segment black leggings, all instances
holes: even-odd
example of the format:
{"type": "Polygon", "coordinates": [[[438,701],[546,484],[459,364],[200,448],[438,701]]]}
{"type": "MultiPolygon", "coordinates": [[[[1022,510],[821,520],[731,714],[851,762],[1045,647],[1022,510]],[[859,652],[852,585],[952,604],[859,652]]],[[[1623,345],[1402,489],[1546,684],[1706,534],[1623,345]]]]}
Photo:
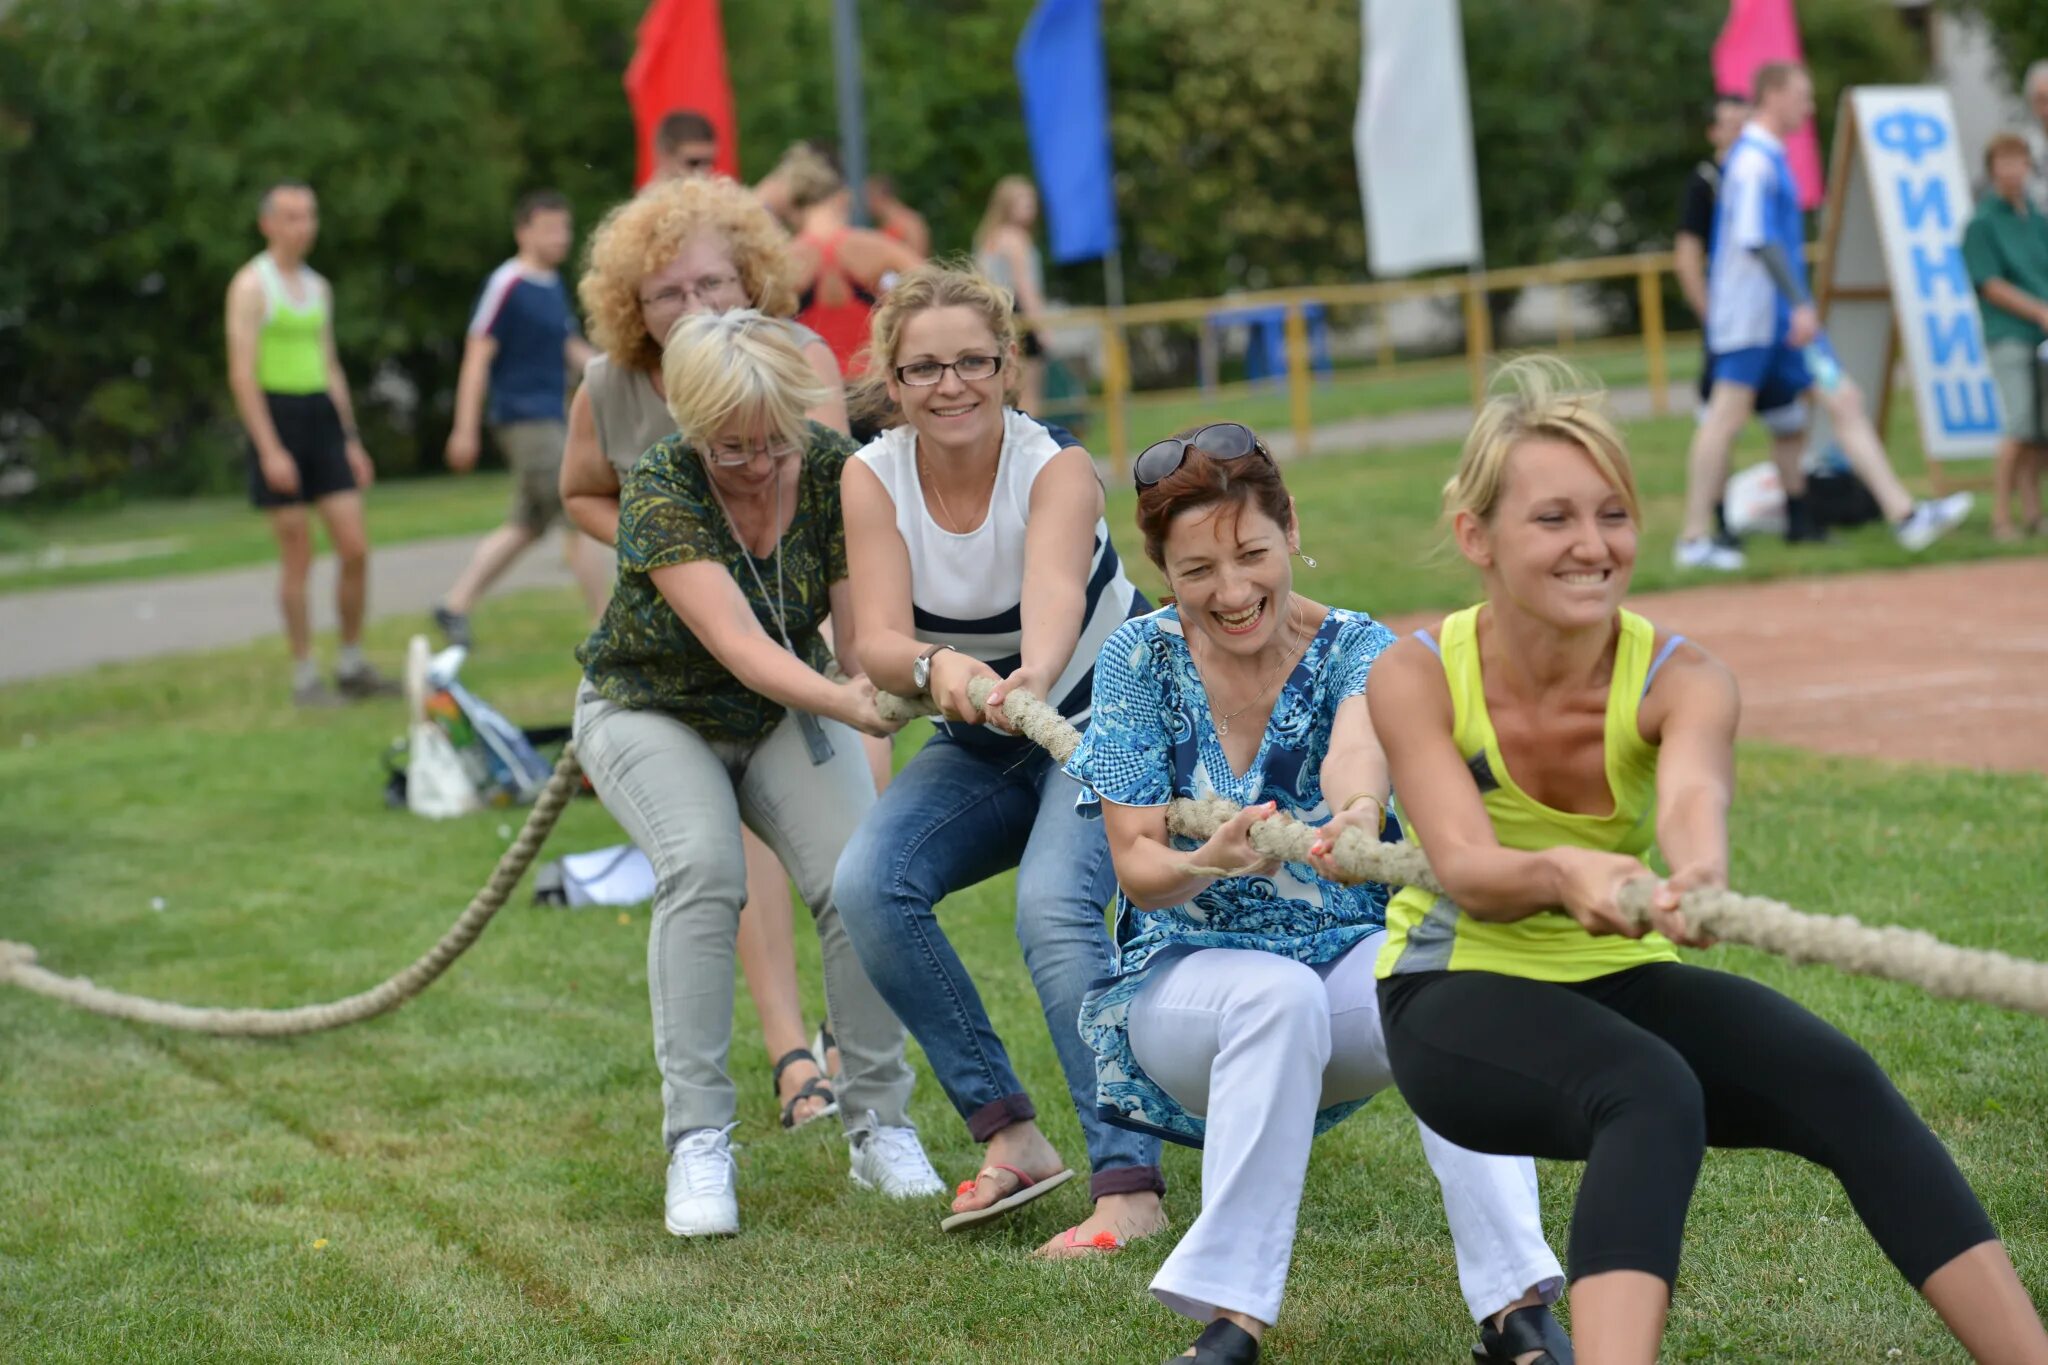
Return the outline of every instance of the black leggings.
{"type": "Polygon", "coordinates": [[[1652,964],[1565,986],[1478,971],[1420,973],[1383,979],[1379,986],[1386,1045],[1397,1085],[1416,1114],[1441,1136],[1472,1150],[1586,1162],[1571,1229],[1567,1268],[1572,1279],[1614,1270],[1641,1270],[1675,1284],[1686,1212],[1706,1147],[1769,1148],[1795,1153],[1832,1171],[1881,1249],[1915,1289],[1953,1257],[1996,1236],[1989,1219],[1941,1142],[1916,1115],[1872,1058],[1848,1037],[1784,996],[1744,977],[1680,964],[1652,964]]]}

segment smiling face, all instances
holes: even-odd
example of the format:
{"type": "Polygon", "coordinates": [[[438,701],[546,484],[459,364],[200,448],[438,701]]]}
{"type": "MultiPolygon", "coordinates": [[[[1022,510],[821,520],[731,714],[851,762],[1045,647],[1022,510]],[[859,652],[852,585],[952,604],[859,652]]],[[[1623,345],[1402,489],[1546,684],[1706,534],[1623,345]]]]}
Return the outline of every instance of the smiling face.
{"type": "Polygon", "coordinates": [[[904,319],[886,377],[887,392],[923,441],[941,450],[972,452],[1001,447],[1004,386],[1014,358],[1005,354],[983,315],[972,307],[957,305],[925,309],[904,319]],[[952,365],[969,356],[999,356],[1002,362],[996,373],[984,379],[963,380],[952,365]],[[939,362],[947,365],[936,384],[920,386],[901,382],[898,371],[917,362],[939,362]]]}
{"type": "Polygon", "coordinates": [[[1273,643],[1287,624],[1285,606],[1292,591],[1293,533],[1247,499],[1240,503],[1223,502],[1191,507],[1172,516],[1162,548],[1163,570],[1177,598],[1177,609],[1185,629],[1199,633],[1213,650],[1249,658],[1273,643]]]}
{"type": "Polygon", "coordinates": [[[1484,520],[1468,510],[1457,513],[1454,529],[1460,551],[1484,572],[1489,599],[1509,603],[1535,618],[1561,629],[1583,628],[1610,620],[1626,593],[1637,552],[1637,526],[1623,494],[1605,478],[1591,456],[1574,442],[1535,436],[1518,444],[1508,457],[1504,487],[1491,516],[1484,520]]]}

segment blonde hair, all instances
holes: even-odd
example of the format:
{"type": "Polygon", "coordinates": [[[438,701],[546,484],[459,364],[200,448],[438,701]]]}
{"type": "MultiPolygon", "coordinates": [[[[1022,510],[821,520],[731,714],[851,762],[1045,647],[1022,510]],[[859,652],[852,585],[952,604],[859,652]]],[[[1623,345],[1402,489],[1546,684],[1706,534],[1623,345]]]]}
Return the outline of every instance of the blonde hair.
{"type": "Polygon", "coordinates": [[[887,391],[904,325],[914,315],[937,308],[962,307],[974,310],[987,325],[1004,360],[1004,398],[1011,401],[1017,396],[1020,377],[1015,361],[1016,331],[1011,293],[994,282],[966,259],[924,262],[898,278],[872,311],[865,372],[851,393],[851,410],[878,426],[898,425],[903,417],[887,391]]]}
{"type": "Polygon", "coordinates": [[[808,428],[806,412],[828,398],[828,392],[808,362],[790,325],[754,309],[691,315],[677,321],[664,348],[661,369],[665,398],[681,433],[696,447],[723,431],[736,419],[758,419],[767,431],[798,444],[805,444],[808,428]]]}
{"type": "Polygon", "coordinates": [[[843,176],[829,158],[810,142],[798,142],[789,147],[773,172],[784,184],[792,208],[800,212],[826,200],[844,188],[843,176]]]}
{"type": "Polygon", "coordinates": [[[1457,469],[1441,493],[1446,522],[1467,511],[1484,523],[1492,520],[1504,493],[1512,453],[1525,442],[1544,438],[1566,442],[1585,450],[1605,480],[1620,494],[1632,518],[1640,521],[1640,507],[1630,458],[1621,434],[1605,411],[1605,395],[1598,383],[1554,355],[1535,354],[1518,357],[1499,368],[1490,385],[1491,395],[1482,407],[1466,439],[1457,469]]]}
{"type": "Polygon", "coordinates": [[[778,318],[795,315],[797,273],[787,254],[788,238],[780,224],[743,186],[726,179],[709,177],[658,181],[609,212],[593,233],[578,290],[594,341],[617,366],[653,373],[662,369],[662,344],[648,333],[640,301],[642,281],[673,263],[685,243],[701,235],[715,235],[726,243],[746,297],[754,308],[778,318]]]}
{"type": "Polygon", "coordinates": [[[1035,193],[1035,185],[1029,177],[1013,174],[1002,177],[995,185],[973,240],[977,249],[985,249],[990,234],[998,227],[1011,223],[1020,194],[1026,192],[1035,193]]]}

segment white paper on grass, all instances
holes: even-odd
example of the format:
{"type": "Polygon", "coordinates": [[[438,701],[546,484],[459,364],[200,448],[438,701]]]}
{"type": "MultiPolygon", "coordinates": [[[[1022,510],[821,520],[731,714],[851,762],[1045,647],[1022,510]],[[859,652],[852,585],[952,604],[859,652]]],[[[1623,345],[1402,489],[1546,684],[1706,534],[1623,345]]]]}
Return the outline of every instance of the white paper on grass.
{"type": "Polygon", "coordinates": [[[1456,0],[1361,0],[1363,37],[1361,92],[1354,127],[1354,146],[1364,207],[1370,271],[1376,276],[1401,276],[1432,267],[1483,263],[1478,192],[1459,5],[1456,0]]]}

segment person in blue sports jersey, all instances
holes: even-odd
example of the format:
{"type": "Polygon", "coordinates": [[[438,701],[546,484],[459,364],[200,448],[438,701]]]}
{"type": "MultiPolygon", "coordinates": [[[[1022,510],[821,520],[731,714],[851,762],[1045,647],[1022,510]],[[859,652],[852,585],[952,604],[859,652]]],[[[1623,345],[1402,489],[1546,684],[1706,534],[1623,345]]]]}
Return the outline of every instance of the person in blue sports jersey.
{"type": "MultiPolygon", "coordinates": [[[[1809,292],[1804,259],[1805,234],[1797,187],[1785,152],[1785,138],[1811,120],[1814,104],[1811,78],[1801,65],[1773,62],[1758,70],[1754,116],[1730,150],[1723,171],[1708,279],[1707,346],[1716,357],[1712,390],[1691,444],[1685,520],[1674,558],[1681,569],[1740,570],[1743,557],[1711,541],[1711,512],[1726,480],[1732,442],[1755,410],[1759,390],[1776,387],[1810,395],[1830,416],[1838,443],[1856,476],[1868,487],[1902,546],[1917,553],[1964,520],[1973,500],[1967,492],[1917,504],[1896,476],[1856,385],[1842,375],[1809,292]]],[[[1787,497],[1802,496],[1804,487],[1787,482],[1787,497]]]]}

